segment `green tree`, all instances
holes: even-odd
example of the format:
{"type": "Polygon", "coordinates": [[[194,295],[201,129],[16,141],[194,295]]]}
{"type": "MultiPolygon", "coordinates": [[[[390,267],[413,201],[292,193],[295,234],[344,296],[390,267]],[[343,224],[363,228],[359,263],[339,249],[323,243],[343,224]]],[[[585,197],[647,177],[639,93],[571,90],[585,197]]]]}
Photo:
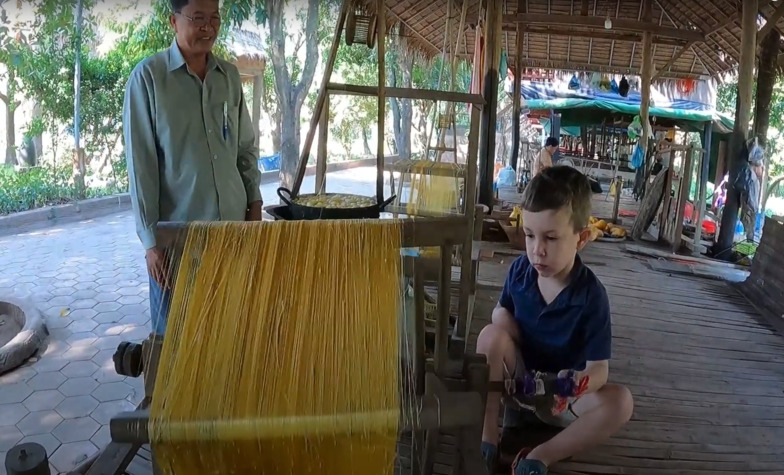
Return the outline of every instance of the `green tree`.
{"type": "Polygon", "coordinates": [[[14,35],[11,31],[12,22],[0,1],[0,63],[3,67],[0,76],[6,83],[6,90],[0,93],[0,99],[5,105],[6,140],[5,161],[6,165],[17,165],[16,128],[16,110],[21,104],[17,94],[20,88],[20,76],[19,71],[21,64],[21,50],[25,47],[26,37],[21,33],[14,35]]]}

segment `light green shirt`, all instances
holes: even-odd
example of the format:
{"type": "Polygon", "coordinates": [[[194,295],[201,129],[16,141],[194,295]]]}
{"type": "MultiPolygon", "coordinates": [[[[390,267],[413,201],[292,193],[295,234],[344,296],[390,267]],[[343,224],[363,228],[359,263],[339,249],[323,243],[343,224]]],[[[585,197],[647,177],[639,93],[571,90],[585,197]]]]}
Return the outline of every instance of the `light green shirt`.
{"type": "Polygon", "coordinates": [[[132,202],[138,235],[146,250],[156,246],[155,232],[158,221],[243,221],[249,203],[260,201],[260,172],[257,165],[257,150],[254,144],[256,132],[245,104],[239,72],[235,66],[211,55],[208,61],[207,73],[203,82],[189,70],[175,41],[169,49],[158,53],[140,62],[131,74],[126,87],[123,117],[126,156],[132,202]]]}

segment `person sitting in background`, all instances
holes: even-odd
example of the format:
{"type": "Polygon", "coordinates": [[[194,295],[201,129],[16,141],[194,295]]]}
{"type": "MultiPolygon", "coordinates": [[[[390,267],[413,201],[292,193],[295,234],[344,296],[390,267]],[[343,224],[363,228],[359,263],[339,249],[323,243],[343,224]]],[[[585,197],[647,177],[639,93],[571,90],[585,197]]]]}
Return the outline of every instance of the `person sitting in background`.
{"type": "Polygon", "coordinates": [[[534,161],[532,173],[532,178],[545,169],[553,166],[553,157],[559,145],[558,139],[554,137],[548,137],[545,142],[545,145],[536,160],[534,161]]]}

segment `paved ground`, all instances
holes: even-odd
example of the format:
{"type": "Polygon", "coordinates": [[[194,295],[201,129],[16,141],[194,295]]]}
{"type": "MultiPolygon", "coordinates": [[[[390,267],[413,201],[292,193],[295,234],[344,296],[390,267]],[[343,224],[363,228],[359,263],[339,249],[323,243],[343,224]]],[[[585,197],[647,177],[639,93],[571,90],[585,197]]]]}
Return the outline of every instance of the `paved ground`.
{"type": "MultiPolygon", "coordinates": [[[[136,236],[131,212],[127,212],[39,231],[0,238],[0,296],[11,293],[31,298],[45,315],[51,338],[46,350],[23,367],[0,377],[0,475],[4,475],[5,452],[19,442],[35,441],[47,449],[53,473],[66,472],[109,442],[108,421],[117,412],[133,409],[143,396],[142,380],[120,376],[115,373],[111,357],[120,341],[140,341],[149,334],[148,284],[141,247],[136,236]]],[[[327,180],[327,191],[374,195],[375,170],[370,167],[331,173],[327,180]]],[[[276,185],[264,185],[261,190],[266,204],[277,204],[276,185]]],[[[303,185],[304,194],[313,190],[314,179],[308,176],[303,185]]]]}

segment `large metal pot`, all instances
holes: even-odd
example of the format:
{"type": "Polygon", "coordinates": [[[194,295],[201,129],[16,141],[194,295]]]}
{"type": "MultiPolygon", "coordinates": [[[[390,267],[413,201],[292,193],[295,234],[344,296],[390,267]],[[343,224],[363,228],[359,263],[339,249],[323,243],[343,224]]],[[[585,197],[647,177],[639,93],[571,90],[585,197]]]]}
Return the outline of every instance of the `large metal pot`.
{"type": "MultiPolygon", "coordinates": [[[[380,212],[396,198],[395,194],[380,204],[375,204],[368,206],[345,208],[332,208],[308,206],[297,203],[298,199],[309,198],[315,194],[301,195],[297,198],[292,199],[290,190],[284,187],[281,187],[276,191],[282,202],[286,204],[288,208],[286,215],[290,216],[291,220],[343,219],[378,219],[380,216],[380,212]]],[[[326,193],[325,197],[335,196],[339,194],[332,194],[326,193]]]]}

